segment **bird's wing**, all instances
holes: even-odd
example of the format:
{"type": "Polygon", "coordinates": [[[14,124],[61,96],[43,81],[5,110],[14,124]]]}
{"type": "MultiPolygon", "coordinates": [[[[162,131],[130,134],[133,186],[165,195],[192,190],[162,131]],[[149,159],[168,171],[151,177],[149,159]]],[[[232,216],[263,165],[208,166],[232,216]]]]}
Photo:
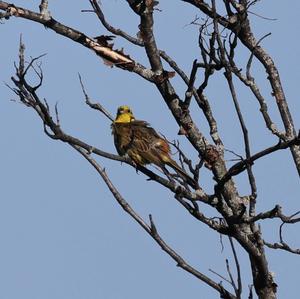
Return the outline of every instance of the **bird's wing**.
{"type": "Polygon", "coordinates": [[[144,121],[137,120],[132,122],[131,121],[132,135],[132,146],[134,147],[138,150],[142,152],[148,152],[152,150],[157,150],[160,146],[160,142],[162,139],[155,130],[151,127],[150,127],[148,123],[144,121]]]}

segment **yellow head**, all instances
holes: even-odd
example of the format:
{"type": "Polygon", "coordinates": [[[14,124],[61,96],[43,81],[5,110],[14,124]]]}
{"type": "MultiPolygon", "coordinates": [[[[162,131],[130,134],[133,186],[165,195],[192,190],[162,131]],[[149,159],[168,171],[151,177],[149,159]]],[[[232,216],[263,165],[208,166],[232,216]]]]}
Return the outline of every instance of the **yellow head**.
{"type": "Polygon", "coordinates": [[[129,106],[123,105],[118,108],[116,118],[114,122],[117,123],[128,123],[135,119],[133,114],[132,111],[129,106]]]}

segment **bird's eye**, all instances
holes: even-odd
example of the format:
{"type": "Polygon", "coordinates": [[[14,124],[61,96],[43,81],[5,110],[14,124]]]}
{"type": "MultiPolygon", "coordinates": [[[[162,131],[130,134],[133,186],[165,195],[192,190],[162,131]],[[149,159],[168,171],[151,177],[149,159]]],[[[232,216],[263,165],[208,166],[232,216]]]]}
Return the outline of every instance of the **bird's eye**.
{"type": "Polygon", "coordinates": [[[131,113],[131,111],[132,110],[128,109],[128,113],[131,113]]]}

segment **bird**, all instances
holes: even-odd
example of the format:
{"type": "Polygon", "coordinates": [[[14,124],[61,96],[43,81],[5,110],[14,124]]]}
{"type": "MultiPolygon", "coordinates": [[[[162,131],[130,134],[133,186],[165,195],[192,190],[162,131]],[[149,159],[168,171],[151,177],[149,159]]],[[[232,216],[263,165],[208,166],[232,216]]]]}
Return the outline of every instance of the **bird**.
{"type": "Polygon", "coordinates": [[[112,124],[112,133],[114,137],[114,144],[119,155],[123,156],[128,155],[136,166],[143,166],[149,164],[153,164],[161,168],[166,173],[165,165],[167,165],[174,169],[177,173],[184,177],[190,184],[195,185],[195,181],[178,165],[176,161],[171,158],[171,153],[169,144],[167,140],[159,135],[150,125],[149,123],[143,120],[136,120],[130,107],[126,105],[118,107],[116,117],[112,124]]]}

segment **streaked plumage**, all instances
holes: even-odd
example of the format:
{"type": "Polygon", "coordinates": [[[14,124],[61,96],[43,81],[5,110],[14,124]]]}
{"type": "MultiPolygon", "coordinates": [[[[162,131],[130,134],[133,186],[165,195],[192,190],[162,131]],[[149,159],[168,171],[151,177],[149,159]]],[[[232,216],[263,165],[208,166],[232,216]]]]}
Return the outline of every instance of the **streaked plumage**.
{"type": "Polygon", "coordinates": [[[119,155],[128,155],[136,165],[143,165],[152,163],[163,169],[165,165],[168,165],[180,174],[189,179],[192,180],[178,164],[171,158],[169,145],[166,139],[161,137],[146,121],[136,120],[135,119],[131,110],[128,106],[120,106],[118,109],[116,118],[112,125],[112,132],[114,136],[114,143],[119,155]]]}

